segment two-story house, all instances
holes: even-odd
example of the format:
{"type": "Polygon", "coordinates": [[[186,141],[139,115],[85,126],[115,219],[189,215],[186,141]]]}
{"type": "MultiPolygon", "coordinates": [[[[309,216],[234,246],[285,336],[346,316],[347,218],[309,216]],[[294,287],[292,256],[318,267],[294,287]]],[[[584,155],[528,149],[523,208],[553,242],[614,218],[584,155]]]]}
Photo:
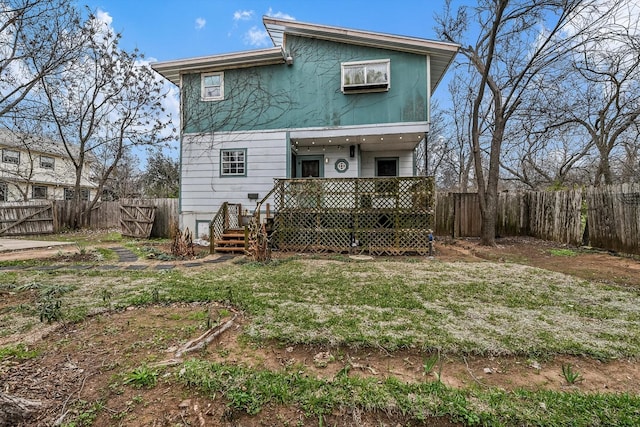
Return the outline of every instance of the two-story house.
{"type": "Polygon", "coordinates": [[[156,63],[151,66],[181,89],[181,172],[180,211],[181,225],[204,235],[212,217],[225,202],[252,207],[274,188],[274,179],[409,177],[416,175],[415,148],[428,136],[430,121],[430,98],[458,51],[459,45],[423,39],[264,17],[263,22],[275,47],[271,48],[156,63]]]}
{"type": "MultiPolygon", "coordinates": [[[[3,129],[0,133],[0,202],[7,201],[44,200],[68,200],[73,198],[76,176],[74,167],[62,145],[45,138],[13,132],[3,129]]],[[[88,200],[96,195],[97,184],[92,181],[90,173],[92,166],[90,160],[85,163],[81,180],[81,199],[88,200]]]]}

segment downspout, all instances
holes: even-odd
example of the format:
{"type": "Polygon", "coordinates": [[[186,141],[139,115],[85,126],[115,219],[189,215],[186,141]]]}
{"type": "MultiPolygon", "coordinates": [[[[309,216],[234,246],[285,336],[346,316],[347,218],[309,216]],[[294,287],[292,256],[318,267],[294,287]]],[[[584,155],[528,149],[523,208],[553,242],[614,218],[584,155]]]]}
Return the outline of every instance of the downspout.
{"type": "Polygon", "coordinates": [[[431,114],[431,63],[430,56],[428,53],[426,56],[426,78],[427,82],[426,99],[426,113],[427,129],[425,135],[424,141],[425,145],[425,177],[428,176],[429,157],[428,154],[428,138],[430,130],[431,114]]]}

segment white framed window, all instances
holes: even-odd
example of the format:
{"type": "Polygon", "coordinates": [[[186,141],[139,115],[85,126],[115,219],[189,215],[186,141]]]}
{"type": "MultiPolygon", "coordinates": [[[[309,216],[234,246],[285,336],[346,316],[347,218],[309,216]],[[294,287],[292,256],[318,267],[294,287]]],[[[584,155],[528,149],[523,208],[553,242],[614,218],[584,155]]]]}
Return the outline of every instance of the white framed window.
{"type": "Polygon", "coordinates": [[[220,176],[224,177],[227,176],[246,176],[247,167],[246,156],[246,149],[222,149],[220,153],[220,176]]]}
{"type": "Polygon", "coordinates": [[[44,156],[40,156],[40,167],[44,169],[48,169],[52,170],[55,169],[55,159],[52,157],[44,156]]]}
{"type": "Polygon", "coordinates": [[[5,163],[15,164],[18,165],[20,161],[20,152],[15,150],[6,149],[2,149],[2,162],[5,163]]]}
{"type": "Polygon", "coordinates": [[[32,188],[32,199],[47,199],[47,187],[45,186],[39,186],[33,185],[32,188]]]}
{"type": "Polygon", "coordinates": [[[390,59],[382,60],[350,62],[341,64],[341,89],[343,93],[350,93],[373,92],[388,91],[390,87],[390,59]]]}
{"type": "Polygon", "coordinates": [[[224,99],[224,72],[219,72],[217,73],[212,73],[202,74],[201,79],[201,97],[203,101],[211,101],[220,100],[224,99]]]}

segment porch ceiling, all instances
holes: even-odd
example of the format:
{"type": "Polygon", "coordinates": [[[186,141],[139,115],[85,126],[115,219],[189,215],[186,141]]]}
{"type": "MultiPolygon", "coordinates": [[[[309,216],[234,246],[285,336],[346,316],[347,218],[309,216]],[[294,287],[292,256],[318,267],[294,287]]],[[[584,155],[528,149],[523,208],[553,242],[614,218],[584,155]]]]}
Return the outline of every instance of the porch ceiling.
{"type": "Polygon", "coordinates": [[[291,137],[291,145],[298,147],[321,147],[338,146],[347,149],[351,145],[360,145],[361,151],[413,150],[424,138],[424,133],[400,133],[388,134],[366,135],[332,136],[304,137],[300,138],[291,137]]]}

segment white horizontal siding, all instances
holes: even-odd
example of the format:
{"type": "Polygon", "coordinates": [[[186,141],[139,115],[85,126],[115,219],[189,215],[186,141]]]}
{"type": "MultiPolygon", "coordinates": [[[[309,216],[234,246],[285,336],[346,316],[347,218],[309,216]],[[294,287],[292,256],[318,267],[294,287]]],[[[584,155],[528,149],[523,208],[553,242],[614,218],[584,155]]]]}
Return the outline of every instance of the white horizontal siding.
{"type": "Polygon", "coordinates": [[[349,157],[349,148],[348,146],[340,148],[333,146],[335,147],[327,147],[326,150],[325,159],[328,159],[324,167],[324,176],[327,178],[358,178],[358,163],[357,152],[353,158],[349,157]],[[343,159],[347,161],[349,166],[346,172],[341,173],[336,170],[335,166],[336,160],[343,159]]]}
{"type": "Polygon", "coordinates": [[[181,156],[181,197],[182,227],[195,228],[196,220],[210,220],[224,202],[239,203],[252,214],[257,202],[265,196],[273,187],[273,179],[286,177],[287,142],[285,132],[257,132],[253,133],[242,133],[207,135],[184,135],[181,156]],[[221,149],[246,149],[247,169],[247,177],[220,177],[220,153],[221,149]],[[258,193],[258,200],[248,200],[248,193],[258,193]]]}

